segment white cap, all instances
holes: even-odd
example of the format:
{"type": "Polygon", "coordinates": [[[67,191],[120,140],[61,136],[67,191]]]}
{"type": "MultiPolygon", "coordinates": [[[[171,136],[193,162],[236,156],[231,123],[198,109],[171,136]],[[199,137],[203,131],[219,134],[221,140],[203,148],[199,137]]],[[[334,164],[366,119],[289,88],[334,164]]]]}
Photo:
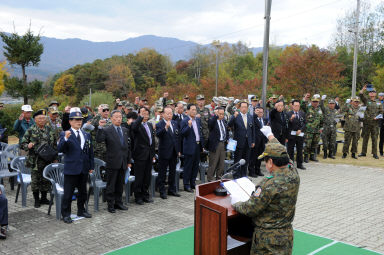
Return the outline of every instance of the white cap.
{"type": "Polygon", "coordinates": [[[22,111],[27,112],[32,112],[33,111],[30,105],[23,105],[21,108],[22,111]]]}
{"type": "Polygon", "coordinates": [[[80,108],[78,107],[73,107],[70,109],[70,113],[77,112],[81,112],[80,108]]]}

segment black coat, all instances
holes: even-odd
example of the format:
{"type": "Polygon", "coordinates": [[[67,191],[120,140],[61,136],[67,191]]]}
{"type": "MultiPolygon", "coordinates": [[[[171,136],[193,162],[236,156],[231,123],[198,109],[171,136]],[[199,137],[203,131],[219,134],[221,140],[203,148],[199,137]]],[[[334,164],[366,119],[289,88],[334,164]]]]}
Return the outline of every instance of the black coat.
{"type": "MultiPolygon", "coordinates": [[[[218,117],[219,116],[215,115],[209,119],[208,124],[209,132],[209,136],[207,145],[207,149],[211,152],[215,152],[218,144],[219,144],[220,140],[220,128],[217,122],[218,117]]],[[[229,134],[228,129],[228,125],[225,119],[223,119],[223,121],[225,132],[225,138],[226,136],[225,143],[228,139],[229,134]]]]}
{"type": "Polygon", "coordinates": [[[284,111],[283,112],[279,112],[275,109],[272,109],[270,113],[270,124],[272,131],[272,132],[276,138],[281,139],[287,139],[288,137],[288,119],[284,111]]]}
{"type": "Polygon", "coordinates": [[[296,131],[301,130],[302,132],[305,131],[306,123],[306,115],[304,112],[300,111],[298,112],[299,116],[298,118],[293,118],[293,120],[290,120],[292,115],[294,114],[294,111],[291,111],[287,113],[287,117],[289,121],[288,126],[288,133],[290,134],[291,131],[296,131]]]}
{"type": "Polygon", "coordinates": [[[156,134],[159,139],[158,153],[159,157],[160,158],[165,159],[169,159],[173,156],[177,156],[177,155],[180,151],[180,138],[181,134],[176,121],[171,120],[171,124],[173,129],[173,133],[170,127],[169,127],[167,131],[165,128],[166,124],[165,120],[161,120],[156,125],[156,134]]]}
{"type": "Polygon", "coordinates": [[[148,125],[151,135],[152,144],[150,144],[150,141],[147,133],[145,128],[142,123],[143,117],[139,116],[131,125],[131,133],[134,140],[133,144],[133,151],[132,156],[134,160],[146,160],[151,159],[151,161],[155,154],[155,139],[152,124],[148,123],[148,125]]]}

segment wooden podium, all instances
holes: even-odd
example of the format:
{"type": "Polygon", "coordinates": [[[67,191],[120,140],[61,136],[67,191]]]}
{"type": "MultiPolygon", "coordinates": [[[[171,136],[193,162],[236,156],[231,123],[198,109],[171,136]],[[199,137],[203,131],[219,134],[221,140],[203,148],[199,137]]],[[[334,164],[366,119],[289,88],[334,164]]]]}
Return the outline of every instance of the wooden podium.
{"type": "MultiPolygon", "coordinates": [[[[231,224],[242,225],[242,216],[233,209],[231,205],[231,199],[229,195],[225,196],[216,196],[214,193],[215,189],[220,186],[220,181],[216,181],[199,185],[196,186],[195,202],[194,245],[194,255],[202,255],[249,254],[251,242],[250,238],[246,238],[239,236],[228,236],[228,228],[231,227],[231,224]]],[[[248,221],[244,224],[250,225],[250,220],[246,217],[248,221]]]]}

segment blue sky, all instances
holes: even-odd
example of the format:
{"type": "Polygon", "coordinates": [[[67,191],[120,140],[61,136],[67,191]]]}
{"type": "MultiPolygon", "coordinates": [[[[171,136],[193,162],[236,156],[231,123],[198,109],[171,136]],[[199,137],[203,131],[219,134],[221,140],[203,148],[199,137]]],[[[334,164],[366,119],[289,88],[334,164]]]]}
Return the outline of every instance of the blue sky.
{"type": "MultiPolygon", "coordinates": [[[[112,0],[70,0],[66,1],[44,0],[0,0],[0,31],[13,32],[13,22],[17,32],[22,33],[26,31],[31,20],[33,31],[40,32],[45,36],[59,38],[77,38],[94,41],[120,41],[132,37],[149,34],[194,41],[200,43],[209,43],[216,39],[229,42],[236,42],[240,40],[255,48],[263,44],[264,14],[264,0],[244,0],[240,1],[220,0],[181,0],[177,1],[171,0],[158,1],[140,0],[134,1],[112,0]]],[[[344,16],[346,11],[354,9],[356,5],[356,0],[272,0],[272,6],[271,35],[270,42],[279,45],[296,43],[307,44],[315,44],[325,47],[331,42],[332,35],[335,31],[337,18],[344,16]]],[[[380,0],[372,0],[369,2],[376,4],[380,0]]]]}

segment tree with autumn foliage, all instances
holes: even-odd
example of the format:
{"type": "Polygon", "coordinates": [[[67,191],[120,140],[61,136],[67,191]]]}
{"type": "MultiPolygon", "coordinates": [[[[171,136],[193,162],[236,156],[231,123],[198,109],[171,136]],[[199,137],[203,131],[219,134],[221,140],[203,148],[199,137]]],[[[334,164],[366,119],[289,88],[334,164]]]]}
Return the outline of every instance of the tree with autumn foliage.
{"type": "Polygon", "coordinates": [[[77,89],[75,85],[75,80],[74,75],[70,74],[63,74],[59,79],[58,78],[54,84],[54,86],[53,91],[55,96],[65,95],[67,96],[71,96],[76,95],[77,91],[77,89]]]}
{"type": "Polygon", "coordinates": [[[114,65],[108,73],[109,77],[107,81],[105,83],[105,87],[107,91],[112,93],[115,97],[119,98],[126,95],[127,94],[129,90],[131,90],[135,89],[135,84],[134,79],[132,73],[130,69],[127,65],[121,64],[116,64],[118,65],[114,65]]]}
{"type": "Polygon", "coordinates": [[[2,61],[4,62],[0,62],[0,95],[4,92],[5,88],[4,81],[5,76],[8,76],[9,75],[6,69],[5,68],[6,61],[2,61]]]}
{"type": "Polygon", "coordinates": [[[321,49],[316,46],[307,47],[303,46],[294,45],[286,48],[283,52],[280,58],[281,64],[275,68],[275,75],[272,80],[273,89],[275,93],[292,96],[298,98],[302,96],[305,92],[314,93],[338,93],[339,84],[343,79],[340,73],[344,70],[344,65],[337,61],[337,55],[327,50],[321,49]]]}

